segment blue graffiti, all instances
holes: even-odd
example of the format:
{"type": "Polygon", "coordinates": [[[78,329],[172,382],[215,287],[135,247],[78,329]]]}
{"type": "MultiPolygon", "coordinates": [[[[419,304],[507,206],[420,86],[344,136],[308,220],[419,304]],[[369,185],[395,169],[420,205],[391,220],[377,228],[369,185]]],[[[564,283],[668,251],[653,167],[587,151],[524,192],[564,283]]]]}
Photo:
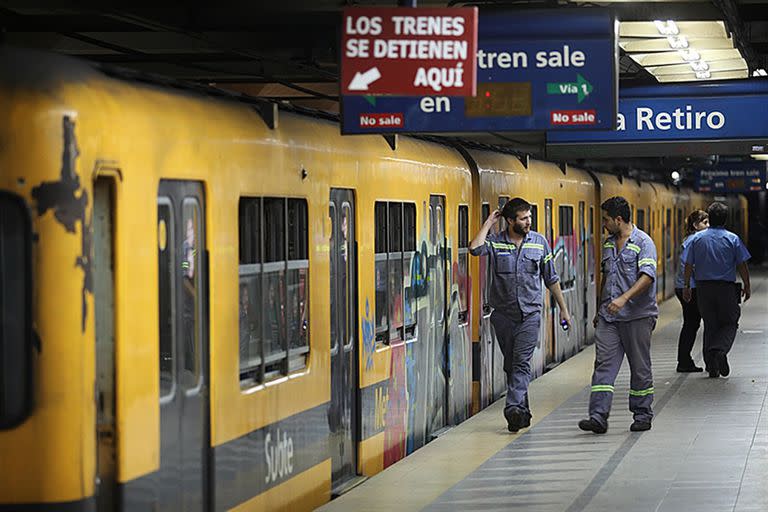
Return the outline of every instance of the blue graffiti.
{"type": "Polygon", "coordinates": [[[373,365],[373,356],[375,349],[375,345],[374,328],[373,323],[370,317],[370,308],[368,299],[366,299],[365,316],[362,320],[362,326],[363,344],[366,356],[366,370],[370,370],[373,365]]]}

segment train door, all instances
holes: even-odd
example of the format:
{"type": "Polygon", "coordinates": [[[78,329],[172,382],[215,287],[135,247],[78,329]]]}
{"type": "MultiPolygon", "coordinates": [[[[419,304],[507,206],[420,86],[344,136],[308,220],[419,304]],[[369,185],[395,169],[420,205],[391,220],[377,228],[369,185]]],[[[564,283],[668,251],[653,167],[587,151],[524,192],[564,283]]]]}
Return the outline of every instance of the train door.
{"type": "Polygon", "coordinates": [[[93,266],[94,282],[96,370],[96,437],[97,445],[96,492],[97,510],[113,510],[115,506],[116,462],[115,395],[114,280],[114,204],[113,183],[110,179],[98,178],[94,186],[93,227],[93,249],[94,253],[93,266]]]}
{"type": "MultiPolygon", "coordinates": [[[[556,338],[554,306],[554,302],[550,296],[550,302],[549,321],[546,328],[546,342],[545,367],[550,367],[557,364],[556,345],[556,338]]],[[[553,218],[553,203],[552,199],[545,199],[544,206],[545,221],[544,228],[544,234],[550,246],[554,249],[553,218]]]]}
{"type": "MultiPolygon", "coordinates": [[[[493,353],[493,390],[494,388],[493,397],[497,398],[505,394],[507,389],[506,381],[507,381],[503,363],[504,363],[503,356],[498,342],[494,338],[492,347],[493,353]]],[[[502,217],[500,217],[497,225],[498,229],[497,232],[507,231],[507,221],[502,217]]],[[[497,202],[499,211],[501,211],[506,203],[510,198],[506,196],[499,196],[497,202]]],[[[491,274],[490,279],[495,278],[491,274]]]]}
{"type": "Polygon", "coordinates": [[[587,326],[589,321],[589,301],[588,293],[589,289],[588,251],[588,239],[586,230],[585,213],[585,201],[580,201],[578,207],[578,222],[579,250],[577,267],[579,271],[576,277],[580,290],[581,312],[580,319],[573,319],[571,323],[579,324],[577,330],[577,348],[583,345],[586,341],[587,326]]]}
{"type": "MultiPolygon", "coordinates": [[[[495,344],[492,327],[490,322],[491,308],[489,304],[489,294],[491,282],[490,266],[488,256],[480,256],[480,267],[481,323],[480,339],[481,343],[480,351],[481,379],[481,408],[485,407],[491,403],[496,396],[494,389],[494,348],[495,344]]],[[[483,203],[481,209],[481,217],[483,223],[490,214],[490,207],[489,203],[483,203]]]]}
{"type": "Polygon", "coordinates": [[[331,361],[331,404],[329,414],[330,430],[330,447],[332,458],[332,494],[337,495],[357,477],[357,450],[359,421],[358,400],[357,286],[357,256],[354,191],[344,189],[332,189],[330,193],[329,213],[331,220],[330,267],[331,361]]]}
{"type": "Polygon", "coordinates": [[[160,405],[160,466],[158,478],[159,510],[205,510],[208,498],[207,458],[209,443],[208,410],[208,340],[207,313],[208,309],[207,260],[203,187],[201,182],[161,180],[158,193],[159,331],[160,405]]]}
{"type": "Polygon", "coordinates": [[[448,406],[447,385],[449,373],[446,329],[445,331],[446,288],[445,196],[430,195],[429,228],[430,245],[433,251],[428,259],[430,280],[429,285],[430,302],[432,309],[429,340],[432,347],[430,352],[433,356],[433,368],[430,403],[432,408],[431,412],[429,433],[432,434],[446,426],[448,406]]]}

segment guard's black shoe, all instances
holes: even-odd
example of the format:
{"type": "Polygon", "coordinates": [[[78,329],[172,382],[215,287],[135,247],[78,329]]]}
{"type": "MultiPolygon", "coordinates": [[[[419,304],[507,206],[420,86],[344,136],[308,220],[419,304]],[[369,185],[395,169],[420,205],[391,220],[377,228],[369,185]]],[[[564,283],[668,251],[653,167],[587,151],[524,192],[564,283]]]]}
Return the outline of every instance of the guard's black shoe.
{"type": "Polygon", "coordinates": [[[630,431],[637,432],[642,431],[646,431],[651,429],[651,424],[650,422],[638,421],[637,420],[632,423],[630,427],[630,431]]]}
{"type": "Polygon", "coordinates": [[[710,378],[718,378],[720,374],[719,369],[713,365],[707,369],[708,374],[710,378]]]}
{"type": "Polygon", "coordinates": [[[504,411],[504,415],[507,421],[509,432],[516,433],[522,428],[526,428],[530,426],[531,414],[517,408],[512,408],[504,411]]]}
{"type": "Polygon", "coordinates": [[[596,434],[603,434],[607,432],[607,425],[603,426],[592,418],[583,420],[579,421],[578,425],[581,430],[586,431],[590,431],[596,434]]]}
{"type": "Polygon", "coordinates": [[[703,369],[694,365],[687,366],[689,365],[684,366],[678,365],[676,371],[679,373],[694,373],[703,372],[703,369]]]}
{"type": "Polygon", "coordinates": [[[723,352],[718,352],[715,358],[716,363],[719,368],[720,375],[724,376],[728,376],[730,372],[730,368],[727,359],[727,355],[723,352]]]}

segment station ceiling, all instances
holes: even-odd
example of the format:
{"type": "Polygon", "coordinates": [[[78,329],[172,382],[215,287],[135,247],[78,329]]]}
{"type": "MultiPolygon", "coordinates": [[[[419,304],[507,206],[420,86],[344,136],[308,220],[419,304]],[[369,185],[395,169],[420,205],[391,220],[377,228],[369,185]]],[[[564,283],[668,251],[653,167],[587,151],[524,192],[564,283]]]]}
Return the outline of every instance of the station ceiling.
{"type": "MultiPolygon", "coordinates": [[[[341,9],[351,6],[398,6],[398,0],[258,0],[236,6],[205,4],[180,6],[122,7],[119,2],[110,7],[94,3],[92,7],[78,7],[62,2],[0,2],[0,41],[13,45],[42,49],[112,65],[282,101],[334,113],[339,111],[339,52],[341,9]]],[[[417,7],[507,5],[510,9],[575,5],[612,7],[621,21],[686,20],[700,21],[723,20],[752,75],[753,70],[768,68],[768,0],[705,0],[640,2],[620,0],[598,2],[548,1],[499,1],[416,0],[417,7]]],[[[708,159],[646,158],[621,161],[579,161],[575,163],[610,172],[619,172],[634,177],[664,180],[674,168],[712,163],[718,157],[714,155],[708,159]]],[[[503,146],[536,156],[543,154],[544,134],[540,132],[448,134],[478,143],[503,146]]],[[[656,84],[656,79],[622,50],[620,58],[620,87],[656,84]]]]}

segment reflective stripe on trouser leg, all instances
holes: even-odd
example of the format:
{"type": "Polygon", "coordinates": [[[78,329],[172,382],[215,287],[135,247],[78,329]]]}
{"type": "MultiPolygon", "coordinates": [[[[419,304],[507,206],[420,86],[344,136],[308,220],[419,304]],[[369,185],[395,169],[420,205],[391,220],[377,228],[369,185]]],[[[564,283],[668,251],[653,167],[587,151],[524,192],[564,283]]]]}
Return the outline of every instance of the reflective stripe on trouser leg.
{"type": "Polygon", "coordinates": [[[507,391],[505,408],[518,408],[529,413],[527,392],[532,375],[530,361],[538,340],[540,325],[540,313],[535,313],[527,316],[520,322],[515,321],[509,317],[495,311],[491,318],[504,358],[504,368],[507,375],[507,391]]]}
{"type": "Polygon", "coordinates": [[[652,406],[654,395],[650,352],[651,342],[651,335],[656,323],[656,317],[647,317],[619,324],[619,331],[629,364],[631,373],[629,397],[629,408],[635,420],[650,423],[653,417],[652,406]]]}
{"type": "Polygon", "coordinates": [[[596,343],[595,341],[596,354],[589,405],[589,416],[603,426],[607,424],[613,397],[613,386],[624,356],[624,349],[620,339],[618,326],[614,323],[608,323],[600,316],[595,333],[596,343]]]}

